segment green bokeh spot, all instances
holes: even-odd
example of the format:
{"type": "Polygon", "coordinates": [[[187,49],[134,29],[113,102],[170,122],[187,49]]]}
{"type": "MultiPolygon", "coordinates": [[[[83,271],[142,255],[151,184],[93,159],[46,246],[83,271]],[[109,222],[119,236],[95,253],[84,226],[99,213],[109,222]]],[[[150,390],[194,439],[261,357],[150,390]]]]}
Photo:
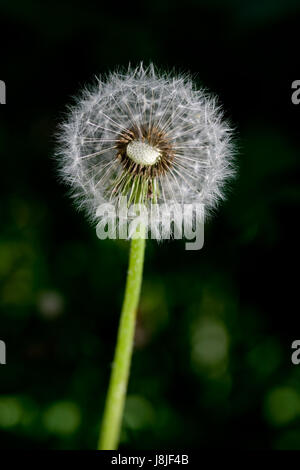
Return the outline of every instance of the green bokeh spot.
{"type": "Polygon", "coordinates": [[[81,420],[81,416],[80,411],[78,407],[75,403],[66,401],[63,401],[55,403],[48,408],[44,414],[44,426],[50,433],[64,436],[73,434],[78,429],[81,420]]]}
{"type": "Polygon", "coordinates": [[[299,395],[293,388],[287,387],[279,387],[270,391],[265,400],[264,406],[264,410],[266,418],[270,423],[276,426],[283,426],[289,423],[295,419],[299,415],[300,411],[300,399],[299,395]]]}

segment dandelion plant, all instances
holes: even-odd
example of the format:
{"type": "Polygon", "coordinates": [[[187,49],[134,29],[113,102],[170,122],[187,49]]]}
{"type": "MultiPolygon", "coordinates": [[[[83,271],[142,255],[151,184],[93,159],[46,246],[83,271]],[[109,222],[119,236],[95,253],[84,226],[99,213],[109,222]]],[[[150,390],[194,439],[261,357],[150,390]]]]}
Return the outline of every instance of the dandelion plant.
{"type": "MultiPolygon", "coordinates": [[[[224,185],[233,174],[233,152],[231,128],[224,119],[222,111],[215,98],[204,90],[196,88],[189,76],[158,73],[153,65],[145,67],[141,64],[135,69],[129,68],[123,72],[113,72],[103,78],[98,78],[95,84],[82,92],[60,129],[57,157],[61,175],[70,188],[77,205],[85,210],[91,222],[105,224],[108,220],[98,208],[109,204],[118,211],[122,199],[126,198],[127,208],[141,204],[151,214],[151,218],[142,219],[136,230],[126,234],[131,241],[128,273],[115,353],[99,439],[99,449],[116,449],[118,445],[134,340],[135,322],[141,288],[145,243],[151,225],[151,238],[165,239],[158,207],[178,208],[172,211],[172,230],[182,223],[182,207],[187,204],[202,204],[207,215],[224,195],[224,185]]],[[[198,217],[205,217],[202,211],[198,217]]],[[[129,223],[127,218],[122,223],[129,223]]]]}

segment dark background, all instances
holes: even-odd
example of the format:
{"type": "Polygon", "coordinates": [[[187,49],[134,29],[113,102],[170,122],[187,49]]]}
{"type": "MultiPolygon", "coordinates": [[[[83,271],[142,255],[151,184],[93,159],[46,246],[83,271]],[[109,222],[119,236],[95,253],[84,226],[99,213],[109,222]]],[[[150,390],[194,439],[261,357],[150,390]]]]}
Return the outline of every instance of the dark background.
{"type": "Polygon", "coordinates": [[[155,62],[159,67],[191,72],[199,85],[204,85],[218,95],[236,129],[239,152],[237,159],[238,175],[225,202],[205,229],[205,245],[201,251],[185,251],[183,241],[160,244],[150,240],[147,245],[144,281],[138,319],[135,348],[121,440],[122,449],[205,448],[272,449],[300,449],[300,367],[291,363],[291,342],[300,338],[299,319],[299,232],[297,228],[299,209],[299,129],[300,107],[291,103],[291,82],[300,78],[298,46],[300,17],[299,2],[286,0],[218,1],[186,1],[179,3],[155,0],[138,4],[106,2],[5,1],[0,0],[0,79],[7,83],[7,104],[0,107],[1,196],[0,273],[0,339],[7,343],[7,365],[0,365],[0,448],[59,449],[95,449],[113,353],[127,267],[128,243],[123,241],[98,241],[94,228],[74,208],[56,174],[54,133],[72,96],[95,76],[121,65],[155,62]]]}

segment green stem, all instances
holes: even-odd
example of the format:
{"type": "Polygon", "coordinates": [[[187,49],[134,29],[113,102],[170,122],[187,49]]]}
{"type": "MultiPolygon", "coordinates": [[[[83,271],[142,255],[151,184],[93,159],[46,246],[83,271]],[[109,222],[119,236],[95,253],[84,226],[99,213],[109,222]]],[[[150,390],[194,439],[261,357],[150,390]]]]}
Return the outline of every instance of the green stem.
{"type": "Polygon", "coordinates": [[[142,279],[144,257],[145,245],[145,238],[143,233],[140,238],[132,239],[131,244],[129,262],[125,292],[118,333],[113,365],[105,406],[98,446],[98,450],[115,450],[118,446],[119,438],[126,395],[133,346],[135,327],[136,313],[140,294],[142,279]]]}

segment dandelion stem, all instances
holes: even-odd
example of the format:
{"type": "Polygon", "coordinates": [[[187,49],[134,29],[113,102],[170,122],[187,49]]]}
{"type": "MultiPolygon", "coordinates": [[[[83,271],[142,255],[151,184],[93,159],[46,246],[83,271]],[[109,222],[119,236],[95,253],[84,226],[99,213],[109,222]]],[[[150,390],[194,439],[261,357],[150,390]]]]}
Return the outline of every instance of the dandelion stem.
{"type": "Polygon", "coordinates": [[[132,354],[135,328],[136,313],[140,295],[144,260],[145,242],[144,229],[141,228],[139,232],[139,238],[132,239],[131,244],[125,294],[121,314],[113,365],[111,375],[105,406],[98,446],[98,450],[115,450],[118,446],[120,432],[125,401],[132,354]]]}

